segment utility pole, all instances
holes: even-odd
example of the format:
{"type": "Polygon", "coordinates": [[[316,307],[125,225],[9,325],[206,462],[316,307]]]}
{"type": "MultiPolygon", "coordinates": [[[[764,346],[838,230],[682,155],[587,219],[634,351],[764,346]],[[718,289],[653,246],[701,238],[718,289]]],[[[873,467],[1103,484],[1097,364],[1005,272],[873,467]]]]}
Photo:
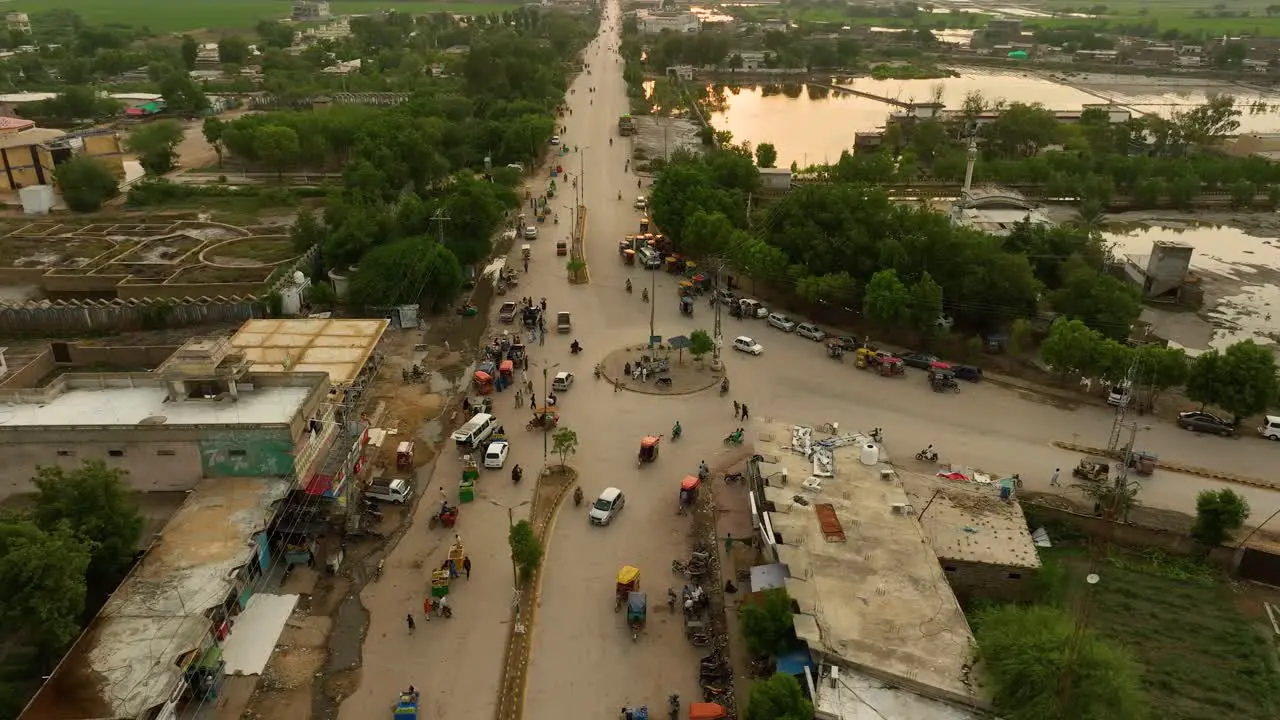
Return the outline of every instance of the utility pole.
{"type": "Polygon", "coordinates": [[[1129,404],[1137,399],[1137,382],[1139,375],[1139,364],[1141,356],[1139,352],[1135,352],[1123,379],[1120,383],[1126,398],[1117,406],[1114,415],[1113,422],[1106,449],[1110,453],[1115,453],[1118,447],[1122,431],[1126,426],[1126,415],[1129,404]]]}
{"type": "Polygon", "coordinates": [[[650,331],[648,343],[651,352],[653,348],[653,338],[655,334],[656,282],[657,270],[650,267],[651,281],[651,287],[649,292],[650,318],[649,329],[650,331]]]}
{"type": "MultiPolygon", "coordinates": [[[[721,308],[722,304],[717,298],[714,304],[714,311],[712,371],[719,371],[722,367],[721,351],[722,347],[722,321],[721,308]]],[[[722,258],[712,258],[707,262],[708,268],[712,271],[714,279],[713,292],[721,290],[721,282],[722,272],[726,263],[722,258]]]]}

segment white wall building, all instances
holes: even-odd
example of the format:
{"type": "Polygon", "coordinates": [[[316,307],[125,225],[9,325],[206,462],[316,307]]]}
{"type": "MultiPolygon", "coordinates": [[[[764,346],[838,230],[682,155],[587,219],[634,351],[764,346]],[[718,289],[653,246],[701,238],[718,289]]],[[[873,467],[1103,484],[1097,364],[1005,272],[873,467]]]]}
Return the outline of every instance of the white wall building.
{"type": "Polygon", "coordinates": [[[654,12],[641,10],[636,15],[640,31],[645,34],[657,34],[665,30],[681,33],[697,33],[701,27],[701,22],[697,15],[689,11],[677,12],[654,12]]]}

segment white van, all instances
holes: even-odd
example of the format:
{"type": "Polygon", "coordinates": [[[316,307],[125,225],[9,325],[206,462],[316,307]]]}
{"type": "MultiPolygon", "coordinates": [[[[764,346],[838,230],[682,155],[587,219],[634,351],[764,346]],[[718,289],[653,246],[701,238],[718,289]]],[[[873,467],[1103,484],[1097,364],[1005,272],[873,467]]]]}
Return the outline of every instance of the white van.
{"type": "Polygon", "coordinates": [[[662,267],[662,258],[660,254],[651,248],[643,247],[637,251],[637,256],[642,266],[648,269],[656,269],[662,267]]]}
{"type": "Polygon", "coordinates": [[[489,438],[498,426],[496,418],[492,415],[485,413],[479,413],[451,435],[460,450],[467,452],[474,450],[481,443],[489,438]]]}
{"type": "Polygon", "coordinates": [[[413,488],[405,479],[397,478],[375,477],[365,491],[363,495],[367,498],[395,504],[404,504],[413,496],[413,488]]]}
{"type": "Polygon", "coordinates": [[[1127,379],[1113,385],[1108,389],[1107,400],[1108,405],[1119,407],[1127,407],[1131,398],[1131,386],[1127,379]]]}

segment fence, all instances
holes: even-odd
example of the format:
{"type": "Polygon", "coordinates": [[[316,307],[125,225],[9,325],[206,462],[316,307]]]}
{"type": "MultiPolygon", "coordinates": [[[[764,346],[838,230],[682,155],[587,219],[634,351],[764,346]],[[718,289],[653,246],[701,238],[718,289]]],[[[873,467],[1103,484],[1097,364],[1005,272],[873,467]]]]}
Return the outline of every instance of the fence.
{"type": "Polygon", "coordinates": [[[32,302],[17,306],[0,306],[0,336],[63,336],[105,331],[115,332],[148,329],[175,328],[210,323],[236,322],[264,315],[265,309],[257,298],[250,296],[199,298],[119,300],[79,300],[32,302]]]}

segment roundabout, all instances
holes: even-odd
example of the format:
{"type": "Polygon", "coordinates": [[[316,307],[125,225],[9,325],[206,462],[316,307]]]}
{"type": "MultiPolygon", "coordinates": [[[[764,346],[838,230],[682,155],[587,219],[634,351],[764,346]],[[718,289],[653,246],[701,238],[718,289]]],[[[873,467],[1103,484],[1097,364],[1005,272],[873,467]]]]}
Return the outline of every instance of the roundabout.
{"type": "Polygon", "coordinates": [[[652,351],[646,343],[622,347],[611,352],[601,361],[599,366],[602,376],[615,386],[615,390],[626,390],[649,395],[672,396],[688,395],[715,387],[726,375],[725,369],[713,370],[705,358],[701,361],[694,360],[688,353],[673,349],[666,345],[655,346],[652,351]],[[648,374],[636,368],[653,368],[648,374]],[[627,374],[628,367],[632,373],[627,374]]]}

